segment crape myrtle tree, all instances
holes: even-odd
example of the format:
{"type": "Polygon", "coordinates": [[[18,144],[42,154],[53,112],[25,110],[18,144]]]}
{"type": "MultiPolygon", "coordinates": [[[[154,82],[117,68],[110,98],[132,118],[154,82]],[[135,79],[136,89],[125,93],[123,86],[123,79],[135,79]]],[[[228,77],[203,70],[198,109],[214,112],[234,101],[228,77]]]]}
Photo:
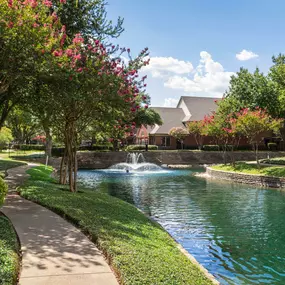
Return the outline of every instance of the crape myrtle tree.
{"type": "Polygon", "coordinates": [[[178,141],[181,143],[181,147],[183,150],[183,142],[185,138],[188,134],[188,132],[185,128],[181,127],[174,127],[170,129],[169,134],[169,135],[173,137],[178,141]]]}
{"type": "Polygon", "coordinates": [[[228,163],[227,162],[227,151],[230,151],[231,164],[235,164],[233,152],[239,141],[239,135],[233,127],[233,123],[235,119],[233,114],[226,115],[222,113],[217,112],[212,115],[205,116],[203,121],[204,123],[204,127],[203,129],[204,135],[211,136],[215,141],[216,145],[218,145],[222,153],[224,164],[228,163]]]}
{"type": "Polygon", "coordinates": [[[284,120],[282,119],[273,119],[266,111],[262,109],[257,107],[256,110],[252,111],[247,108],[241,110],[240,112],[236,113],[236,119],[232,122],[233,128],[237,132],[238,132],[247,137],[249,141],[252,145],[255,151],[256,161],[259,168],[260,166],[258,155],[258,148],[263,136],[265,132],[271,132],[278,133],[282,124],[284,120]]]}
{"type": "Polygon", "coordinates": [[[39,52],[46,43],[53,41],[57,23],[53,14],[49,13],[49,1],[42,1],[28,0],[24,1],[14,0],[0,0],[0,92],[0,128],[2,127],[9,113],[16,104],[23,103],[29,95],[33,87],[33,83],[35,79],[37,72],[36,68],[37,62],[42,60],[39,52]]]}
{"type": "MultiPolygon", "coordinates": [[[[107,42],[111,38],[118,37],[123,30],[122,26],[123,20],[119,17],[117,22],[107,21],[106,5],[105,1],[100,0],[82,1],[78,2],[74,1],[57,0],[53,1],[47,0],[42,1],[32,0],[21,1],[5,0],[1,0],[1,11],[5,16],[1,28],[5,29],[5,33],[1,33],[3,38],[8,40],[9,45],[5,42],[6,52],[8,51],[13,59],[14,65],[7,65],[8,70],[1,66],[2,75],[6,77],[1,81],[5,88],[5,93],[0,93],[0,106],[2,113],[2,119],[0,116],[0,127],[5,120],[9,112],[16,104],[27,105],[29,109],[40,121],[46,134],[46,154],[51,157],[52,139],[52,132],[51,123],[54,119],[52,115],[53,105],[45,104],[50,97],[50,93],[54,91],[49,89],[49,79],[42,75],[44,72],[48,73],[48,70],[38,72],[36,63],[45,60],[49,60],[50,53],[44,47],[48,42],[51,46],[56,43],[64,48],[68,47],[70,41],[77,33],[81,33],[82,37],[86,40],[91,37],[107,42]],[[46,100],[38,100],[39,97],[46,97],[46,100]],[[8,80],[10,88],[6,89],[8,80]],[[64,32],[60,29],[64,26],[64,32]]],[[[3,63],[7,63],[6,57],[2,55],[3,63]]],[[[117,51],[117,47],[112,49],[113,52],[117,51]]]]}
{"type": "MultiPolygon", "coordinates": [[[[61,44],[66,48],[70,42],[67,40],[74,38],[76,34],[80,34],[87,43],[91,37],[100,40],[103,44],[112,48],[109,52],[110,54],[116,52],[118,47],[114,47],[109,41],[110,39],[119,37],[123,30],[122,25],[124,20],[119,17],[116,23],[107,19],[106,7],[107,3],[102,0],[87,0],[78,1],[54,0],[50,6],[50,12],[55,13],[63,26],[64,26],[65,30],[61,37],[61,44]]],[[[55,119],[51,116],[50,107],[45,104],[41,106],[37,105],[38,116],[41,120],[47,137],[46,146],[46,154],[51,156],[52,140],[51,122],[55,119]]],[[[45,90],[40,91],[42,85],[38,85],[36,93],[40,93],[48,92],[45,90]]]]}
{"type": "MultiPolygon", "coordinates": [[[[87,43],[79,33],[73,39],[71,44],[64,49],[64,45],[56,46],[46,46],[46,54],[52,54],[48,61],[43,61],[41,68],[42,71],[49,70],[49,75],[44,81],[49,82],[49,86],[52,90],[49,102],[53,102],[54,106],[54,115],[53,128],[62,133],[64,138],[65,152],[63,157],[63,161],[60,173],[62,183],[67,182],[62,179],[68,168],[68,179],[71,192],[76,191],[77,164],[76,152],[78,143],[78,134],[86,129],[89,123],[97,117],[104,118],[104,113],[108,119],[108,114],[121,111],[123,113],[129,112],[134,113],[141,108],[141,103],[144,103],[143,97],[139,105],[137,98],[141,90],[145,87],[144,78],[139,80],[138,70],[149,62],[144,59],[148,54],[145,48],[135,59],[131,59],[129,50],[121,49],[119,54],[115,57],[113,52],[115,46],[110,47],[106,46],[97,39],[89,39],[87,43]],[[121,59],[122,54],[126,53],[130,59],[127,65],[121,59]]],[[[63,35],[65,31],[63,27],[61,31],[63,35]]]]}
{"type": "Polygon", "coordinates": [[[201,150],[203,146],[203,141],[205,133],[205,121],[203,120],[199,121],[190,121],[187,125],[187,127],[188,133],[194,136],[195,140],[199,150],[201,150]]]}

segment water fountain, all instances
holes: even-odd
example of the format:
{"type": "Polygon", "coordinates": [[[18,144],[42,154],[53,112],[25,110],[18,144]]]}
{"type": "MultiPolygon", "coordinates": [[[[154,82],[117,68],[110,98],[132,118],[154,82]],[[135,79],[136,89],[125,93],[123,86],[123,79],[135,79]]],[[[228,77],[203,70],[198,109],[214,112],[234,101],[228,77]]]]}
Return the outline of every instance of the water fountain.
{"type": "Polygon", "coordinates": [[[142,153],[128,153],[127,155],[126,162],[116,164],[110,167],[109,169],[119,171],[141,172],[148,171],[152,171],[150,172],[157,171],[163,171],[163,169],[159,166],[155,164],[146,162],[144,157],[142,153]]]}

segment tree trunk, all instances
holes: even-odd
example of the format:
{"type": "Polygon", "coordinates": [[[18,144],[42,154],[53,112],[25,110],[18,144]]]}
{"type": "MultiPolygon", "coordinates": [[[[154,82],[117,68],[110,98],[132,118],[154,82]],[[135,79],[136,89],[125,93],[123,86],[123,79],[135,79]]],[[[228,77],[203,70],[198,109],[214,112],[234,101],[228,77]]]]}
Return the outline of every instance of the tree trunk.
{"type": "Polygon", "coordinates": [[[48,157],[51,157],[52,155],[52,137],[49,130],[48,132],[46,131],[45,130],[46,136],[46,141],[45,152],[48,157]]]}
{"type": "Polygon", "coordinates": [[[45,132],[46,136],[46,137],[45,154],[49,157],[53,156],[52,155],[52,139],[50,127],[47,121],[42,121],[43,128],[45,132]]]}
{"type": "Polygon", "coordinates": [[[60,172],[60,184],[64,184],[63,185],[67,184],[67,175],[68,169],[67,160],[67,156],[66,147],[64,153],[64,154],[61,161],[60,172]]]}
{"type": "Polygon", "coordinates": [[[255,146],[255,156],[258,169],[260,169],[260,164],[258,154],[258,143],[256,143],[255,146]]]}
{"type": "Polygon", "coordinates": [[[76,146],[76,132],[75,121],[69,120],[68,120],[65,127],[65,145],[67,164],[68,166],[69,188],[71,192],[76,192],[77,190],[77,183],[76,185],[77,179],[77,160],[76,153],[77,155],[76,146]]]}

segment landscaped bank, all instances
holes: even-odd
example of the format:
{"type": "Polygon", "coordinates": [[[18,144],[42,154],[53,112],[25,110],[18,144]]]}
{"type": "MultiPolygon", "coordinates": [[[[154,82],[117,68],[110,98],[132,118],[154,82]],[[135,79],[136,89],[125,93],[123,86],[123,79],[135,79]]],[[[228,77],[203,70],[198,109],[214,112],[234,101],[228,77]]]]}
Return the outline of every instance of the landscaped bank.
{"type": "Polygon", "coordinates": [[[6,216],[2,215],[0,211],[0,285],[12,285],[16,284],[19,270],[19,257],[18,253],[20,248],[17,238],[16,234],[12,225],[6,216]]]}
{"type": "Polygon", "coordinates": [[[239,162],[235,166],[229,165],[218,165],[207,167],[207,174],[213,178],[235,182],[239,183],[243,183],[256,185],[266,187],[285,188],[285,167],[273,166],[262,166],[259,170],[256,164],[250,164],[239,162]]]}
{"type": "Polygon", "coordinates": [[[204,285],[212,283],[199,268],[188,259],[178,248],[174,240],[157,224],[151,221],[133,206],[125,202],[106,194],[88,190],[82,188],[78,193],[72,193],[68,192],[66,187],[54,183],[50,177],[52,170],[51,168],[45,170],[45,167],[38,167],[28,171],[32,178],[19,190],[22,196],[49,208],[77,224],[98,245],[108,258],[118,276],[122,284],[138,285],[161,284],[166,285],[171,284],[176,285],[183,284],[204,285]]]}

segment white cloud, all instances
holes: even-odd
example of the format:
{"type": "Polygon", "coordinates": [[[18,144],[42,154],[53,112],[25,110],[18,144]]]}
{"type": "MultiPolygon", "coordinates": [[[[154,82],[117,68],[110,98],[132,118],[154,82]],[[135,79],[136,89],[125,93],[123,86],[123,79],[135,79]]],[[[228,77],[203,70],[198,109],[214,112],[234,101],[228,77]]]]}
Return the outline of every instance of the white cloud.
{"type": "Polygon", "coordinates": [[[183,61],[176,59],[172,57],[153,57],[151,58],[150,59],[150,64],[142,69],[144,70],[142,71],[149,72],[150,72],[153,77],[156,78],[163,78],[163,77],[175,74],[188,74],[193,71],[193,66],[191,62],[187,61],[183,61]]]}
{"type": "Polygon", "coordinates": [[[236,58],[241,61],[245,61],[255,58],[259,57],[258,55],[251,51],[250,51],[243,49],[241,52],[236,54],[236,58]]]}
{"type": "Polygon", "coordinates": [[[164,104],[163,107],[176,107],[178,103],[179,99],[171,98],[167,98],[164,100],[164,104]]]}
{"type": "Polygon", "coordinates": [[[180,76],[176,75],[168,77],[164,84],[165,87],[178,90],[182,90],[186,93],[201,93],[206,94],[212,96],[221,96],[228,87],[229,82],[230,78],[234,73],[225,71],[223,67],[219,62],[215,62],[210,54],[205,51],[200,52],[200,62],[195,71],[193,77],[185,76],[180,76]]]}

